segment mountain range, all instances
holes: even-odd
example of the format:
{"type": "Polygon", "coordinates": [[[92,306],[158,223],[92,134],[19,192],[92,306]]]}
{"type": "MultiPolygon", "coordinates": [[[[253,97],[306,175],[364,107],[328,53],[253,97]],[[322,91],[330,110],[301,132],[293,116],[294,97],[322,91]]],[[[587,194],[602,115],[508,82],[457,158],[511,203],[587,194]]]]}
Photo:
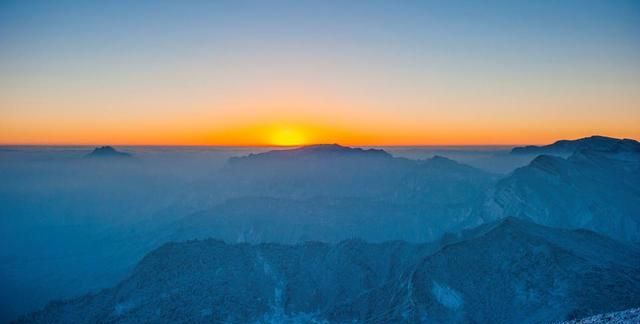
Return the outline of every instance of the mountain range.
{"type": "Polygon", "coordinates": [[[337,145],[319,145],[290,150],[273,151],[231,159],[223,171],[227,179],[221,195],[227,197],[220,203],[182,218],[170,225],[176,232],[172,239],[185,239],[215,237],[231,242],[270,242],[293,243],[311,240],[334,242],[355,237],[376,242],[392,239],[419,242],[435,240],[445,233],[458,231],[500,218],[512,216],[551,226],[572,229],[584,228],[622,240],[640,242],[640,158],[639,143],[632,140],[592,137],[573,141],[564,141],[566,147],[583,147],[567,156],[538,155],[527,165],[501,177],[439,156],[424,160],[412,160],[394,157],[381,150],[354,149],[337,145]]]}
{"type": "Polygon", "coordinates": [[[215,182],[199,183],[180,202],[189,208],[168,207],[169,218],[149,221],[135,235],[137,251],[151,251],[119,285],[75,299],[51,303],[46,309],[21,318],[25,322],[284,322],[531,323],[563,321],[640,306],[640,206],[640,142],[596,136],[572,141],[560,141],[540,149],[548,153],[532,153],[530,163],[501,176],[438,155],[421,161],[395,157],[383,150],[350,148],[334,144],[271,151],[232,158],[225,164],[215,182]],[[195,210],[178,217],[184,210],[195,210]]]}
{"type": "Polygon", "coordinates": [[[230,180],[221,182],[227,184],[221,191],[226,192],[229,198],[211,208],[191,214],[170,225],[178,231],[172,239],[182,239],[215,237],[231,242],[270,242],[293,243],[311,240],[334,242],[351,238],[359,238],[371,241],[399,240],[422,242],[435,240],[448,231],[458,231],[466,227],[480,224],[488,220],[484,204],[497,176],[493,174],[438,156],[425,160],[412,160],[396,158],[381,150],[362,150],[333,145],[325,145],[292,150],[274,151],[231,160],[224,173],[230,180]]]}
{"type": "Polygon", "coordinates": [[[137,323],[141,322],[182,323],[291,322],[367,323],[378,322],[414,323],[421,322],[457,323],[528,323],[567,320],[602,313],[627,309],[640,304],[640,251],[637,246],[619,242],[586,230],[572,231],[549,228],[514,218],[506,218],[465,232],[458,237],[432,244],[414,244],[396,241],[374,244],[352,239],[335,244],[315,242],[292,245],[269,244],[229,244],[215,240],[193,241],[166,244],[147,255],[129,277],[113,288],[72,300],[51,303],[48,307],[21,319],[22,323],[91,323],[100,322],[137,323]]]}
{"type": "MultiPolygon", "coordinates": [[[[539,155],[527,166],[518,169],[496,184],[494,202],[498,205],[502,216],[514,216],[524,218],[540,224],[564,228],[580,228],[589,229],[618,239],[639,242],[640,236],[640,143],[629,140],[608,141],[606,149],[600,146],[601,138],[595,138],[597,149],[579,149],[566,158],[549,155],[539,155]]],[[[588,140],[578,140],[581,146],[590,146],[588,140]]]]}

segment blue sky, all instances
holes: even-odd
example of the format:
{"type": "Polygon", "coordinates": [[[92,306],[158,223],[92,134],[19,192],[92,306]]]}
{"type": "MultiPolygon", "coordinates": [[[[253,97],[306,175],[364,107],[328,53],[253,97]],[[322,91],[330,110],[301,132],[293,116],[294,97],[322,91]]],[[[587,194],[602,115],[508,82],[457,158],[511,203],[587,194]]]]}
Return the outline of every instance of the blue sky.
{"type": "Polygon", "coordinates": [[[255,125],[282,124],[326,130],[327,135],[318,140],[347,137],[375,143],[376,134],[392,139],[388,144],[444,144],[544,142],[554,137],[573,137],[597,133],[633,137],[640,135],[635,125],[640,124],[640,1],[165,1],[1,1],[0,6],[0,112],[3,116],[0,141],[6,143],[67,143],[99,141],[116,128],[123,143],[161,142],[170,136],[186,143],[222,143],[220,136],[241,129],[255,130],[255,125]]]}

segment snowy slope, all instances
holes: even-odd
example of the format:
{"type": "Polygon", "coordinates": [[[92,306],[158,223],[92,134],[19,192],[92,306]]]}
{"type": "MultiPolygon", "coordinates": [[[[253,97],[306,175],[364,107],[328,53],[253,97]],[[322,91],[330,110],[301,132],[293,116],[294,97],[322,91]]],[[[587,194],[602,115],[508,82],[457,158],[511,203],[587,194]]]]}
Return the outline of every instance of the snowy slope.
{"type": "Polygon", "coordinates": [[[637,308],[623,311],[597,315],[581,319],[564,322],[561,324],[603,324],[607,323],[612,324],[625,324],[640,323],[640,308],[637,308]]]}

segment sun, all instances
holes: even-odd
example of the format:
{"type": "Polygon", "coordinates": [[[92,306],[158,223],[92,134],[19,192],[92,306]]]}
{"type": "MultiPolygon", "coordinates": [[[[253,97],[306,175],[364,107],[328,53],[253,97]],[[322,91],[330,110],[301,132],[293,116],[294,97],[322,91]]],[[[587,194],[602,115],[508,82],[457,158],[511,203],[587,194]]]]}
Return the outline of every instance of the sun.
{"type": "Polygon", "coordinates": [[[296,146],[305,144],[306,140],[305,134],[301,131],[297,129],[291,128],[279,128],[274,131],[271,135],[269,142],[273,145],[280,146],[296,146]]]}

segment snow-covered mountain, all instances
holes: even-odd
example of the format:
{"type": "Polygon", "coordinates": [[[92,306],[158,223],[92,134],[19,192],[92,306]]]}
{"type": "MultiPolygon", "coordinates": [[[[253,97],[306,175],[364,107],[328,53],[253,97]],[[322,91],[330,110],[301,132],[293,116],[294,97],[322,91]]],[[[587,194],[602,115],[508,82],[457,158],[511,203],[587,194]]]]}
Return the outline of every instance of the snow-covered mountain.
{"type": "Polygon", "coordinates": [[[527,166],[519,169],[497,183],[494,200],[498,210],[504,216],[514,216],[529,219],[537,223],[555,227],[568,228],[585,228],[623,240],[640,241],[640,152],[636,147],[637,141],[621,140],[617,144],[605,149],[583,149],[575,152],[567,158],[545,155],[538,156],[527,166]]]}
{"type": "Polygon", "coordinates": [[[375,244],[352,240],[334,244],[312,242],[295,245],[263,244],[231,244],[210,240],[167,244],[149,254],[141,261],[132,275],[118,285],[96,294],[62,302],[54,302],[44,309],[21,319],[24,323],[166,322],[176,323],[221,322],[293,322],[306,323],[314,321],[370,323],[374,322],[505,323],[552,322],[630,308],[640,304],[640,251],[637,246],[618,242],[591,232],[552,229],[512,218],[508,218],[467,231],[461,237],[451,237],[439,248],[432,244],[412,244],[397,241],[375,244]]]}

